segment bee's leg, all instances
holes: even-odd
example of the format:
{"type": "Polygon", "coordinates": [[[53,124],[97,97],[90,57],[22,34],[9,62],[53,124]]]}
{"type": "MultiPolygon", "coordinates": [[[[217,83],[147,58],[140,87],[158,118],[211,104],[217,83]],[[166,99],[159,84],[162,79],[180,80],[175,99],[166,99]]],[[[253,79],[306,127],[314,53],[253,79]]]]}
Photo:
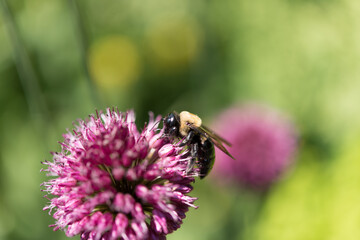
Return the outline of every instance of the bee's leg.
{"type": "Polygon", "coordinates": [[[180,147],[184,146],[192,141],[195,135],[195,132],[192,130],[190,130],[188,134],[185,138],[179,145],[180,147]]]}
{"type": "Polygon", "coordinates": [[[196,162],[196,161],[198,154],[199,148],[199,144],[197,143],[193,143],[195,144],[190,145],[190,149],[191,157],[190,161],[189,161],[186,169],[186,173],[190,172],[193,168],[196,162]]]}

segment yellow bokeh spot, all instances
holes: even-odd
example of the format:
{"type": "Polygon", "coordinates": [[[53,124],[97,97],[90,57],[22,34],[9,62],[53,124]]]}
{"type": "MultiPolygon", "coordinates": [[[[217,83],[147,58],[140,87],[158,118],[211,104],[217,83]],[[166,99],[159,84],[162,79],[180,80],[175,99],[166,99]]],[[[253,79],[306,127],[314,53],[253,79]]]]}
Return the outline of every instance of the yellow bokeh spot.
{"type": "Polygon", "coordinates": [[[89,60],[90,71],[96,84],[100,87],[106,89],[123,88],[127,87],[132,83],[137,80],[140,72],[140,58],[135,44],[127,36],[113,35],[101,39],[93,44],[90,49],[89,60]]]}
{"type": "Polygon", "coordinates": [[[164,70],[182,69],[192,63],[197,57],[201,43],[201,32],[197,24],[194,20],[181,18],[172,18],[168,19],[161,18],[149,27],[147,35],[147,41],[149,49],[150,58],[156,66],[164,70]]]}

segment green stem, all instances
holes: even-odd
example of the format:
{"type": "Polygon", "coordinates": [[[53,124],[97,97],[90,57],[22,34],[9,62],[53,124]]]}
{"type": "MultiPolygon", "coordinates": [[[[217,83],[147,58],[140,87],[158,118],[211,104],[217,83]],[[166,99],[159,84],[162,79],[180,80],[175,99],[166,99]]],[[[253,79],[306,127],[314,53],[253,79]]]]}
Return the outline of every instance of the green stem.
{"type": "Polygon", "coordinates": [[[34,69],[32,65],[23,40],[22,39],[19,31],[15,23],[14,17],[12,13],[6,0],[0,0],[1,7],[3,14],[4,21],[13,47],[14,53],[15,63],[28,105],[30,113],[34,119],[38,119],[39,116],[42,121],[48,120],[48,112],[47,107],[45,103],[44,98],[41,92],[38,78],[34,69]]]}
{"type": "Polygon", "coordinates": [[[82,62],[84,72],[87,82],[91,95],[92,98],[95,104],[101,104],[100,100],[97,94],[92,77],[91,76],[88,61],[88,56],[89,42],[87,37],[86,30],[84,24],[82,15],[79,9],[79,5],[77,1],[78,0],[68,0],[71,12],[73,16],[74,24],[76,28],[75,31],[80,50],[82,62]]]}

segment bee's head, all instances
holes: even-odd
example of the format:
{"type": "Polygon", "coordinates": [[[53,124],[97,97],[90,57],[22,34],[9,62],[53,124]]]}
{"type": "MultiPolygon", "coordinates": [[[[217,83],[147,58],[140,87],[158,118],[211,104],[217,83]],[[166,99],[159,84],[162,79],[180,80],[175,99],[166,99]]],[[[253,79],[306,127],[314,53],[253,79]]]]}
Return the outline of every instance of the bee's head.
{"type": "Polygon", "coordinates": [[[169,114],[163,119],[164,129],[164,135],[169,136],[178,136],[179,134],[180,123],[180,119],[179,115],[175,112],[173,112],[169,114]]]}

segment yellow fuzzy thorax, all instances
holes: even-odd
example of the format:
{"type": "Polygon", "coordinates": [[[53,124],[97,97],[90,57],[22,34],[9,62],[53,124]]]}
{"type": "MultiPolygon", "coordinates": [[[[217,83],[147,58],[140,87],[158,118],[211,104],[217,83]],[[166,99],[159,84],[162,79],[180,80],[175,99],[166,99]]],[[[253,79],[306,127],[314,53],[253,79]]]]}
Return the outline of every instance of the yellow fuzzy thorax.
{"type": "Polygon", "coordinates": [[[187,111],[183,111],[179,114],[180,118],[180,132],[181,136],[186,136],[190,130],[190,127],[187,125],[189,124],[193,125],[195,127],[200,127],[202,123],[202,120],[198,116],[187,111]]]}

